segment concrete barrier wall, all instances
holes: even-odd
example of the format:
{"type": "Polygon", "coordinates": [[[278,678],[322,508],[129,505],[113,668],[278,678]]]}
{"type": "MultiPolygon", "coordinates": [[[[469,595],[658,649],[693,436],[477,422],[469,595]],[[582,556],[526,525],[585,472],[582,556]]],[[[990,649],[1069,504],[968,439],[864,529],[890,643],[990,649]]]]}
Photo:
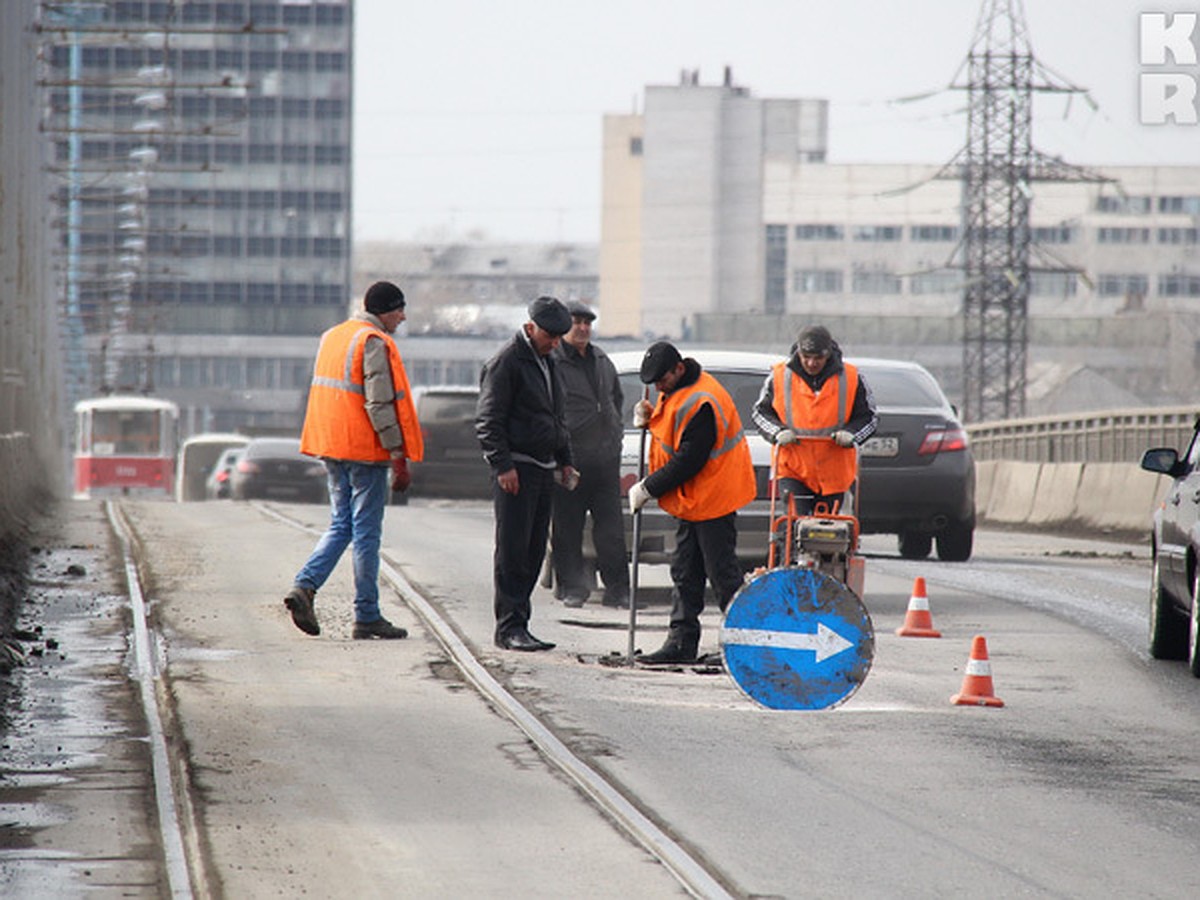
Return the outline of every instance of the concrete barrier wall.
{"type": "Polygon", "coordinates": [[[44,468],[35,457],[31,437],[23,433],[0,434],[0,540],[11,541],[16,536],[22,534],[32,519],[38,503],[44,503],[48,495],[44,468]]]}
{"type": "Polygon", "coordinates": [[[1012,461],[979,461],[977,465],[976,513],[980,522],[1019,526],[1062,527],[1097,533],[1149,533],[1152,516],[1170,485],[1170,479],[1143,470],[1131,463],[1035,463],[1012,461]]]}

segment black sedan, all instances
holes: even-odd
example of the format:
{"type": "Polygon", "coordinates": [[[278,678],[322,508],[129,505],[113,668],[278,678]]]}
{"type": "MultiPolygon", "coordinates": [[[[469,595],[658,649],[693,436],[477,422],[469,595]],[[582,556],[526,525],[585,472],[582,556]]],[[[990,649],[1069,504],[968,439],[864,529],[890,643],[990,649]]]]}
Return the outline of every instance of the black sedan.
{"type": "Polygon", "coordinates": [[[852,359],[873,391],[879,419],[876,433],[860,448],[860,498],[857,512],[862,533],[897,533],[900,555],[913,560],[927,557],[936,541],[938,559],[946,561],[966,561],[972,554],[975,525],[975,467],[965,431],[935,378],[924,368],[915,362],[875,359],[852,359]]]}
{"type": "Polygon", "coordinates": [[[316,503],[328,503],[327,472],[321,460],[300,453],[298,439],[292,438],[264,437],[251,440],[245,447],[229,478],[230,495],[234,500],[269,499],[316,503]]]}
{"type": "Polygon", "coordinates": [[[1182,456],[1174,448],[1157,448],[1146,451],[1140,465],[1148,471],[1169,476],[1172,481],[1163,501],[1153,518],[1152,539],[1152,571],[1149,610],[1149,652],[1156,659],[1187,659],[1192,673],[1200,678],[1200,653],[1196,598],[1200,589],[1200,474],[1200,419],[1186,452],[1182,456]]]}

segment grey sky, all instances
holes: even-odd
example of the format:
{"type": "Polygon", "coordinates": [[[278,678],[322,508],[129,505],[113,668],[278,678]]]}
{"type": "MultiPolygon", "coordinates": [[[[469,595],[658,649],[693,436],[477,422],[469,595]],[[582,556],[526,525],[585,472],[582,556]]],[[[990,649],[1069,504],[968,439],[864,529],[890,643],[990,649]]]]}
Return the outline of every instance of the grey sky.
{"type": "MultiPolygon", "coordinates": [[[[830,162],[944,162],[965,142],[964,91],[948,91],[919,102],[889,102],[947,87],[968,54],[981,0],[736,0],[441,0],[435,3],[355,0],[355,239],[425,239],[482,233],[493,240],[596,241],[600,232],[600,126],[605,113],[638,111],[645,84],[676,84],[681,69],[700,69],[701,84],[718,84],[728,64],[736,82],[760,97],[822,97],[830,100],[830,162]]],[[[1200,164],[1200,126],[1151,126],[1138,123],[1138,13],[1196,10],[1195,3],[1162,6],[1134,0],[1025,0],[1025,13],[1037,59],[1071,83],[1089,89],[1099,109],[1057,95],[1035,104],[1034,145],[1074,162],[1090,164],[1200,164]]]]}

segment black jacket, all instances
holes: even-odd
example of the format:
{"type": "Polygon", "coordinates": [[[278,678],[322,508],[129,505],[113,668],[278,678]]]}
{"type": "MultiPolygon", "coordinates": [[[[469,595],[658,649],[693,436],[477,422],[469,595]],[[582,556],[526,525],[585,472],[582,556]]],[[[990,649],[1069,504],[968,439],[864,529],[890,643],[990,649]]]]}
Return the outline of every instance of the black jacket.
{"type": "Polygon", "coordinates": [[[564,341],[552,353],[565,397],[565,416],[570,436],[573,456],[577,464],[610,462],[620,457],[624,430],[622,418],[623,395],[614,365],[604,351],[591,342],[583,355],[573,346],[564,341]]]}
{"type": "MultiPolygon", "coordinates": [[[[856,444],[862,444],[875,432],[878,422],[874,399],[870,388],[860,371],[857,390],[853,398],[845,428],[852,433],[856,444]]],[[[776,435],[784,426],[774,408],[774,395],[773,376],[769,374],[766,378],[758,399],[752,412],[752,418],[760,433],[769,443],[774,443],[776,435]]],[[[808,375],[804,370],[794,345],[787,361],[787,366],[815,391],[819,390],[829,378],[844,371],[843,354],[835,341],[830,357],[821,371],[814,376],[808,375]]]]}
{"type": "Polygon", "coordinates": [[[533,348],[522,333],[518,333],[482,367],[475,430],[485,458],[495,474],[514,468],[514,460],[560,466],[573,464],[565,420],[562,391],[555,373],[556,366],[552,357],[544,358],[550,370],[550,381],[555,387],[552,395],[548,392],[546,379],[533,348]]]}

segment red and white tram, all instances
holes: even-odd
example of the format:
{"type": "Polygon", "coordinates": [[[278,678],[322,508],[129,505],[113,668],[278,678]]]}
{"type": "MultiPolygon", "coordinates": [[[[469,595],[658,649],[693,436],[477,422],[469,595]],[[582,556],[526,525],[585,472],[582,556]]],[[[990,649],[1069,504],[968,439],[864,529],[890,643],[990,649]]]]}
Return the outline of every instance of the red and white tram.
{"type": "Polygon", "coordinates": [[[179,410],[174,402],[147,397],[115,395],[79,401],[75,406],[74,496],[78,499],[107,495],[135,493],[170,496],[173,490],[179,410]]]}

